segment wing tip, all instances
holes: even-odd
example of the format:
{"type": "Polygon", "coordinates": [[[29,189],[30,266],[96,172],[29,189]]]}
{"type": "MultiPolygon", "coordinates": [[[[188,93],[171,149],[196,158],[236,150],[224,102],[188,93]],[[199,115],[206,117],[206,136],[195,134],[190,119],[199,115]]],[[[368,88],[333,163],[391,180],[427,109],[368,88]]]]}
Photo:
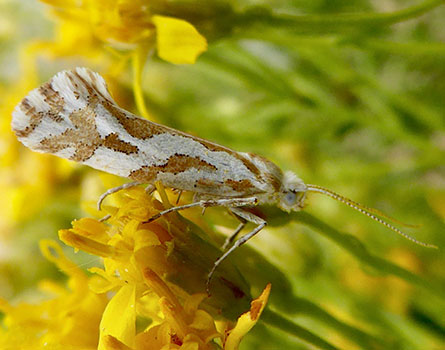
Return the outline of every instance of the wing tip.
{"type": "Polygon", "coordinates": [[[12,113],[12,118],[11,125],[12,129],[19,138],[24,136],[23,134],[31,125],[33,123],[32,120],[40,111],[44,109],[45,102],[43,97],[37,88],[31,91],[17,104],[12,113]]]}
{"type": "Polygon", "coordinates": [[[88,103],[91,93],[97,94],[110,101],[114,102],[109,92],[105,81],[102,76],[88,68],[84,67],[77,67],[75,68],[61,71],[56,74],[47,82],[29,92],[17,105],[12,113],[11,128],[19,139],[29,136],[29,133],[33,131],[44,116],[50,112],[60,115],[60,111],[66,108],[70,110],[74,110],[88,103]]]}
{"type": "Polygon", "coordinates": [[[53,84],[60,86],[60,88],[67,88],[73,93],[84,93],[88,94],[92,89],[99,93],[104,99],[113,100],[110,94],[106,83],[103,77],[99,74],[86,67],[77,67],[72,69],[62,71],[56,74],[51,80],[53,84]],[[82,85],[86,89],[84,90],[80,89],[82,85]]]}

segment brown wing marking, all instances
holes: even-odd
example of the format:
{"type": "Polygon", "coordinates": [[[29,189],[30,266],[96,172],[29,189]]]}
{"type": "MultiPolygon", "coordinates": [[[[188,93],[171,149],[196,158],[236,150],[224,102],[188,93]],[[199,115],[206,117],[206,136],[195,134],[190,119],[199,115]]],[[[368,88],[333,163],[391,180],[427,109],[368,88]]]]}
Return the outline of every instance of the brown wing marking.
{"type": "Polygon", "coordinates": [[[71,159],[75,161],[84,162],[93,156],[98,147],[103,146],[118,152],[122,152],[128,154],[135,153],[139,151],[137,147],[119,139],[118,135],[113,133],[108,135],[103,139],[97,130],[95,122],[95,111],[89,107],[77,112],[73,112],[69,117],[75,129],[68,129],[60,135],[51,136],[46,138],[41,141],[39,149],[45,152],[51,153],[55,153],[66,148],[73,147],[77,148],[71,159]]]}
{"type": "Polygon", "coordinates": [[[114,133],[110,133],[112,134],[107,135],[103,141],[103,146],[114,150],[120,152],[127,154],[137,153],[139,150],[137,146],[135,146],[128,142],[124,141],[120,139],[119,138],[118,134],[114,133]]]}
{"type": "Polygon", "coordinates": [[[243,193],[252,188],[254,186],[253,185],[250,180],[246,179],[240,180],[239,181],[230,179],[227,179],[224,181],[226,185],[231,187],[234,191],[241,193],[243,193]]]}
{"type": "Polygon", "coordinates": [[[170,173],[177,174],[185,171],[191,168],[211,170],[216,170],[217,168],[213,165],[204,161],[198,157],[186,156],[188,155],[175,154],[174,156],[170,157],[166,163],[161,165],[153,166],[143,166],[137,170],[131,172],[129,177],[134,180],[148,183],[153,182],[156,178],[158,173],[170,173]]]}
{"type": "Polygon", "coordinates": [[[105,100],[103,103],[104,108],[112,115],[116,118],[129,135],[136,138],[143,140],[150,138],[154,135],[161,134],[166,132],[166,128],[165,128],[147,120],[137,117],[130,116],[122,109],[117,106],[111,101],[105,100]]]}
{"type": "Polygon", "coordinates": [[[49,117],[56,122],[62,122],[63,118],[60,113],[62,113],[64,109],[65,102],[63,97],[58,92],[53,89],[51,81],[44,84],[38,88],[38,90],[44,98],[44,101],[50,106],[50,110],[44,114],[49,117]]]}
{"type": "Polygon", "coordinates": [[[47,112],[37,111],[35,106],[32,105],[28,98],[25,97],[20,103],[19,107],[29,118],[29,125],[22,130],[14,130],[14,131],[18,138],[25,138],[29,136],[36,128],[40,124],[42,120],[45,116],[50,117],[53,121],[58,122],[63,121],[63,117],[58,114],[63,110],[64,101],[57,91],[53,90],[51,83],[47,82],[37,89],[43,97],[44,101],[49,105],[51,109],[47,112]]]}
{"type": "Polygon", "coordinates": [[[41,122],[44,117],[44,112],[36,112],[36,107],[32,105],[26,97],[19,103],[19,108],[30,118],[29,123],[24,129],[20,130],[15,129],[14,132],[18,138],[25,138],[29,136],[41,122]]]}

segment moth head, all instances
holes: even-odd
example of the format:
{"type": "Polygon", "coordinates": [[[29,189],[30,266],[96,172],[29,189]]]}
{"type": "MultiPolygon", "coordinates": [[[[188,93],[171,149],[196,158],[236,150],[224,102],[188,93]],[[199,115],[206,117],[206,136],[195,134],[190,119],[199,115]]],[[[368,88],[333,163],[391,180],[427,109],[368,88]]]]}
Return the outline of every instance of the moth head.
{"type": "Polygon", "coordinates": [[[304,202],[306,197],[307,187],[302,180],[297,177],[293,172],[289,171],[284,173],[282,185],[282,190],[280,191],[278,205],[280,208],[288,212],[293,211],[298,211],[302,209],[304,205],[304,202]]]}

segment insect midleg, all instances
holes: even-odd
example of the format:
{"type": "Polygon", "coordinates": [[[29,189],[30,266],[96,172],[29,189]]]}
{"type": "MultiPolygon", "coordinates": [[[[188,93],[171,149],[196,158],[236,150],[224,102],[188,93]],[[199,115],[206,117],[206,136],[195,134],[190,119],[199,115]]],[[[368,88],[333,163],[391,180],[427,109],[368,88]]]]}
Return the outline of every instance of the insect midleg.
{"type": "Polygon", "coordinates": [[[240,223],[233,233],[228,237],[226,239],[222,247],[222,250],[225,251],[233,242],[237,236],[245,226],[247,222],[248,221],[243,218],[242,218],[239,216],[235,215],[235,216],[240,222],[240,223]]]}
{"type": "Polygon", "coordinates": [[[176,206],[178,204],[180,199],[183,192],[183,190],[179,190],[178,196],[176,200],[176,204],[175,202],[176,206]]]}
{"type": "Polygon", "coordinates": [[[238,207],[242,206],[255,205],[258,201],[256,197],[250,197],[246,198],[234,198],[214,199],[202,200],[192,203],[180,206],[177,206],[166,209],[156,214],[143,223],[149,223],[156,220],[162,216],[172,212],[199,206],[203,207],[203,208],[215,206],[232,207],[238,207]]]}
{"type": "Polygon", "coordinates": [[[253,237],[264,228],[267,224],[267,222],[261,218],[251,213],[246,211],[241,208],[234,207],[229,209],[235,214],[246,221],[251,222],[257,224],[257,225],[253,230],[236,240],[232,246],[220,257],[216,260],[214,264],[207,277],[206,286],[206,291],[210,296],[210,283],[214,273],[219,265],[234,251],[243,244],[253,237]]]}
{"type": "Polygon", "coordinates": [[[97,210],[100,211],[101,211],[102,202],[106,199],[105,198],[112,194],[122,190],[125,189],[137,186],[143,184],[142,182],[129,182],[131,183],[126,183],[122,185],[112,188],[108,190],[100,196],[100,197],[97,202],[97,210]]]}

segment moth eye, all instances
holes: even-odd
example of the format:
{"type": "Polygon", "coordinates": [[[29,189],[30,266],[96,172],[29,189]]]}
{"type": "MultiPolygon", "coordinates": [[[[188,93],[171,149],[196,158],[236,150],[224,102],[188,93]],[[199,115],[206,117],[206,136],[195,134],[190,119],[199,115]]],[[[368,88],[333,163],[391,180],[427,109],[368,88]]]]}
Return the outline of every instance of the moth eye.
{"type": "Polygon", "coordinates": [[[290,204],[294,204],[296,200],[296,194],[292,192],[287,192],[285,196],[285,201],[290,204]]]}

